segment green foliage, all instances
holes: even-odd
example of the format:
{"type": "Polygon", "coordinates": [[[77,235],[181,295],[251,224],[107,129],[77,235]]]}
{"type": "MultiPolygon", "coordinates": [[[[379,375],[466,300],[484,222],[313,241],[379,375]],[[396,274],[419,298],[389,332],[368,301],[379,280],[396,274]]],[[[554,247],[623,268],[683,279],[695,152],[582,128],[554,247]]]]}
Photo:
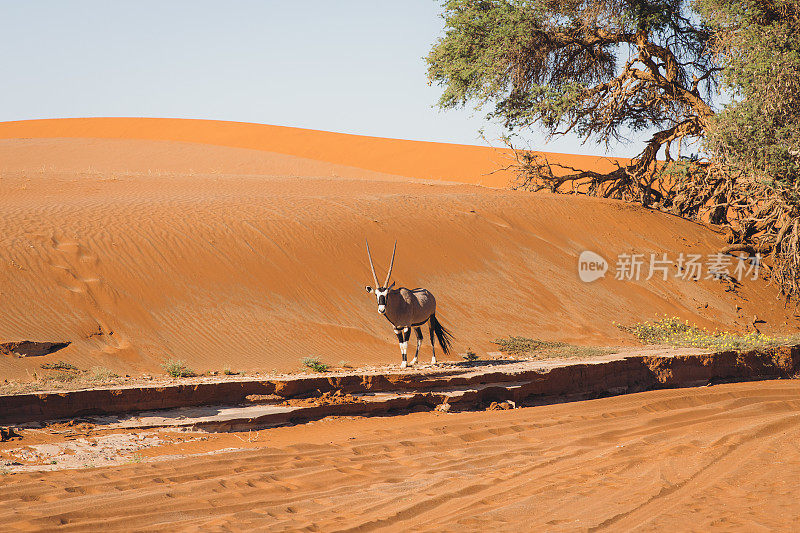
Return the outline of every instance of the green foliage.
{"type": "Polygon", "coordinates": [[[301,362],[303,366],[316,372],[327,372],[329,369],[329,365],[320,361],[317,357],[307,357],[303,359],[302,358],[301,362]]]}
{"type": "Polygon", "coordinates": [[[735,100],[716,116],[707,140],[708,150],[732,169],[782,187],[794,185],[800,175],[800,160],[795,152],[800,149],[800,5],[784,0],[696,0],[695,5],[701,13],[704,21],[716,34],[715,47],[723,72],[723,81],[735,100]]]}
{"type": "Polygon", "coordinates": [[[632,334],[641,342],[645,344],[674,344],[674,340],[681,340],[695,336],[701,331],[693,326],[689,325],[688,321],[682,321],[677,317],[670,317],[664,316],[664,317],[649,321],[627,326],[616,324],[619,328],[632,334]]]}
{"type": "Polygon", "coordinates": [[[729,224],[732,244],[742,244],[769,256],[770,277],[785,297],[790,298],[800,296],[800,3],[783,0],[695,0],[695,6],[701,13],[704,21],[715,33],[714,50],[723,74],[723,82],[735,99],[710,122],[705,146],[712,159],[711,170],[725,179],[714,178],[719,184],[712,202],[718,206],[712,222],[729,224]]]}
{"type": "MultiPolygon", "coordinates": [[[[497,104],[491,116],[503,118],[508,126],[529,124],[537,120],[543,121],[546,126],[553,127],[575,106],[578,92],[584,84],[600,81],[613,67],[614,57],[607,54],[583,68],[576,68],[574,77],[549,76],[546,60],[547,51],[536,48],[536,41],[544,41],[548,28],[549,17],[540,3],[520,2],[451,0],[444,3],[445,35],[431,51],[427,59],[429,67],[429,78],[445,87],[439,103],[444,108],[463,106],[473,99],[479,107],[493,101],[497,104]],[[533,57],[525,72],[522,63],[529,58],[520,56],[527,52],[533,57]]],[[[552,15],[565,15],[556,4],[552,15]]],[[[565,8],[573,2],[564,2],[565,8]]]]}
{"type": "Polygon", "coordinates": [[[228,376],[239,375],[240,373],[241,372],[234,371],[227,367],[223,369],[223,374],[228,376]]]}
{"type": "Polygon", "coordinates": [[[562,126],[583,136],[597,135],[602,140],[619,136],[623,128],[639,129],[675,123],[675,118],[686,111],[688,101],[667,85],[687,85],[693,72],[682,67],[688,64],[701,75],[710,65],[705,49],[710,34],[686,18],[687,0],[667,0],[644,2],[617,0],[586,1],[582,0],[448,0],[443,3],[444,35],[434,46],[427,57],[429,80],[444,87],[439,103],[442,108],[461,107],[472,101],[479,108],[494,103],[488,117],[502,120],[510,130],[540,125],[551,134],[562,126]],[[677,68],[668,72],[661,51],[655,47],[666,49],[678,60],[677,68]],[[652,66],[665,81],[638,75],[628,67],[634,66],[641,72],[652,66]],[[636,64],[637,51],[655,59],[651,63],[636,64]],[[630,58],[632,63],[620,69],[630,58]],[[648,41],[646,47],[638,36],[648,41]]]}
{"type": "Polygon", "coordinates": [[[179,378],[192,377],[196,375],[194,371],[187,367],[183,361],[179,360],[167,359],[169,360],[164,361],[161,366],[168,375],[174,378],[179,378]]]}
{"type": "Polygon", "coordinates": [[[468,348],[466,352],[461,357],[467,361],[475,361],[478,359],[478,355],[470,349],[468,348]]]}
{"type": "Polygon", "coordinates": [[[795,0],[445,0],[443,4],[444,33],[427,56],[429,81],[443,88],[439,104],[444,109],[472,104],[489,112],[487,118],[502,122],[510,134],[538,126],[551,135],[573,132],[585,139],[605,141],[624,138],[630,132],[658,128],[632,163],[604,174],[585,169],[553,169],[547,159],[523,150],[516,150],[517,188],[589,194],[637,202],[681,216],[727,226],[732,251],[769,255],[768,265],[773,283],[788,297],[800,295],[800,4],[795,0]],[[705,136],[703,161],[657,163],[658,153],[666,154],[672,142],[705,136]],[[710,98],[721,82],[734,99],[716,114],[710,98]]]}

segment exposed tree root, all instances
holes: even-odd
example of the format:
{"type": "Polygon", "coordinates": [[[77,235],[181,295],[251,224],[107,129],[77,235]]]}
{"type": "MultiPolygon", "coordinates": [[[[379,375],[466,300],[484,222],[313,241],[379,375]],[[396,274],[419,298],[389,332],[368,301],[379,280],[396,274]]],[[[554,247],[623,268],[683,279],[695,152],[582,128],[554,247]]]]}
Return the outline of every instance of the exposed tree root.
{"type": "Polygon", "coordinates": [[[683,136],[696,134],[698,130],[689,124],[657,133],[649,142],[645,150],[627,166],[619,166],[609,173],[600,173],[550,163],[544,155],[511,147],[516,160],[509,166],[517,172],[512,188],[533,191],[545,190],[565,194],[583,194],[632,202],[690,219],[718,225],[726,230],[728,244],[719,252],[734,255],[761,256],[763,273],[775,283],[783,296],[789,299],[800,295],[800,212],[797,201],[800,190],[777,186],[764,180],[735,174],[732,170],[705,162],[681,160],[656,161],[656,155],[661,147],[683,136]]]}

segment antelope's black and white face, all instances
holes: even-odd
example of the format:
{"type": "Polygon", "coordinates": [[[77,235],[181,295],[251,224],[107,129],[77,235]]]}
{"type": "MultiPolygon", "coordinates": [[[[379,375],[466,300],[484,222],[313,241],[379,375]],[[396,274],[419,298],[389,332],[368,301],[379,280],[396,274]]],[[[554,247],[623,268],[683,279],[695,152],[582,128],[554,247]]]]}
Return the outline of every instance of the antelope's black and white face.
{"type": "Polygon", "coordinates": [[[372,293],[376,296],[377,304],[377,309],[379,314],[384,314],[386,309],[387,299],[388,294],[394,285],[394,282],[388,287],[382,287],[374,288],[370,286],[366,286],[366,292],[372,293]]]}
{"type": "Polygon", "coordinates": [[[383,286],[379,286],[379,282],[373,264],[368,242],[366,244],[370,267],[376,288],[370,286],[366,286],[367,292],[372,293],[376,296],[379,314],[384,314],[386,310],[388,295],[395,283],[389,284],[391,276],[396,250],[397,242],[395,241],[387,275],[383,286]]]}

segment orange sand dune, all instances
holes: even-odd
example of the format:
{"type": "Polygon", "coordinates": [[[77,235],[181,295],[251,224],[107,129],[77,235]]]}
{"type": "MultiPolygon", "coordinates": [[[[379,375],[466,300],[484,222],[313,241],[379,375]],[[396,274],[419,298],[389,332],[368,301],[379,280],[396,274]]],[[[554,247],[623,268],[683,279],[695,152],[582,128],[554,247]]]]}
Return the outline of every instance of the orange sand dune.
{"type": "MultiPolygon", "coordinates": [[[[512,176],[510,172],[499,170],[511,164],[510,151],[484,147],[380,138],[260,124],[202,120],[143,118],[82,118],[21,121],[0,123],[0,139],[25,138],[110,138],[178,141],[267,151],[402,176],[504,187],[512,176]]],[[[611,158],[549,153],[548,158],[553,163],[582,168],[605,169],[614,168],[611,158]]]]}
{"type": "MultiPolygon", "coordinates": [[[[361,155],[351,136],[229,123],[143,119],[78,119],[0,124],[0,170],[2,193],[0,200],[0,342],[26,340],[72,343],[65,349],[43,357],[16,358],[0,355],[0,379],[32,376],[41,363],[63,359],[85,369],[97,365],[128,373],[159,371],[159,363],[168,358],[184,359],[195,370],[297,369],[300,357],[317,356],[330,363],[371,364],[397,362],[400,356],[389,324],[376,313],[374,300],[362,287],[372,282],[363,242],[369,237],[379,272],[383,276],[394,239],[399,241],[394,277],[399,285],[428,287],[437,296],[440,320],[455,333],[457,353],[470,348],[481,354],[497,350],[491,341],[505,335],[518,335],[588,344],[622,344],[634,342],[611,322],[633,323],[662,313],[675,314],[703,325],[745,330],[755,315],[768,321],[763,330],[795,330],[797,322],[775,297],[775,288],[748,280],[734,293],[715,280],[692,282],[678,279],[625,282],[608,277],[590,284],[581,283],[576,274],[577,254],[590,248],[612,261],[619,253],[711,253],[724,244],[720,236],[704,226],[634,206],[590,198],[527,193],[427,180],[433,177],[456,179],[459,173],[436,174],[449,165],[464,172],[465,180],[479,181],[469,158],[489,149],[374,139],[375,151],[361,155]],[[406,159],[385,161],[374,154],[404,153],[416,147],[423,152],[414,165],[431,164],[432,172],[412,168],[406,159]],[[253,131],[274,131],[273,137],[261,136],[258,149],[229,146],[245,142],[253,131]],[[112,138],[118,136],[188,137],[198,131],[192,142],[112,138]]],[[[422,358],[431,357],[426,340],[422,358]]]]}
{"type": "Polygon", "coordinates": [[[793,380],[658,391],[597,400],[514,410],[460,413],[417,413],[389,418],[327,419],[315,423],[242,434],[210,435],[209,440],[150,450],[147,455],[213,453],[206,455],[122,466],[5,476],[0,494],[0,523],[11,530],[124,531],[180,530],[361,531],[798,531],[797,498],[800,455],[799,382],[793,380]],[[232,453],[218,452],[225,448],[250,448],[232,453]]]}

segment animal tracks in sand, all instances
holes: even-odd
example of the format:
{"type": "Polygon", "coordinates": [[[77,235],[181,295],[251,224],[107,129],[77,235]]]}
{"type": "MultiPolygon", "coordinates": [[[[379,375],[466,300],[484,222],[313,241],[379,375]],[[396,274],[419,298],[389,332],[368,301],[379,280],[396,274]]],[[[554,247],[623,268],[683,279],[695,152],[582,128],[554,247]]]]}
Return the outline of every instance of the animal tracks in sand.
{"type": "Polygon", "coordinates": [[[108,310],[113,308],[114,303],[119,297],[112,288],[105,284],[98,271],[100,262],[99,257],[88,250],[87,246],[76,240],[68,240],[55,234],[46,239],[50,249],[46,261],[56,277],[57,283],[80,309],[84,310],[96,324],[97,329],[86,332],[86,338],[95,338],[103,342],[99,348],[102,352],[112,354],[119,350],[127,348],[131,345],[119,332],[112,315],[108,310]]]}

